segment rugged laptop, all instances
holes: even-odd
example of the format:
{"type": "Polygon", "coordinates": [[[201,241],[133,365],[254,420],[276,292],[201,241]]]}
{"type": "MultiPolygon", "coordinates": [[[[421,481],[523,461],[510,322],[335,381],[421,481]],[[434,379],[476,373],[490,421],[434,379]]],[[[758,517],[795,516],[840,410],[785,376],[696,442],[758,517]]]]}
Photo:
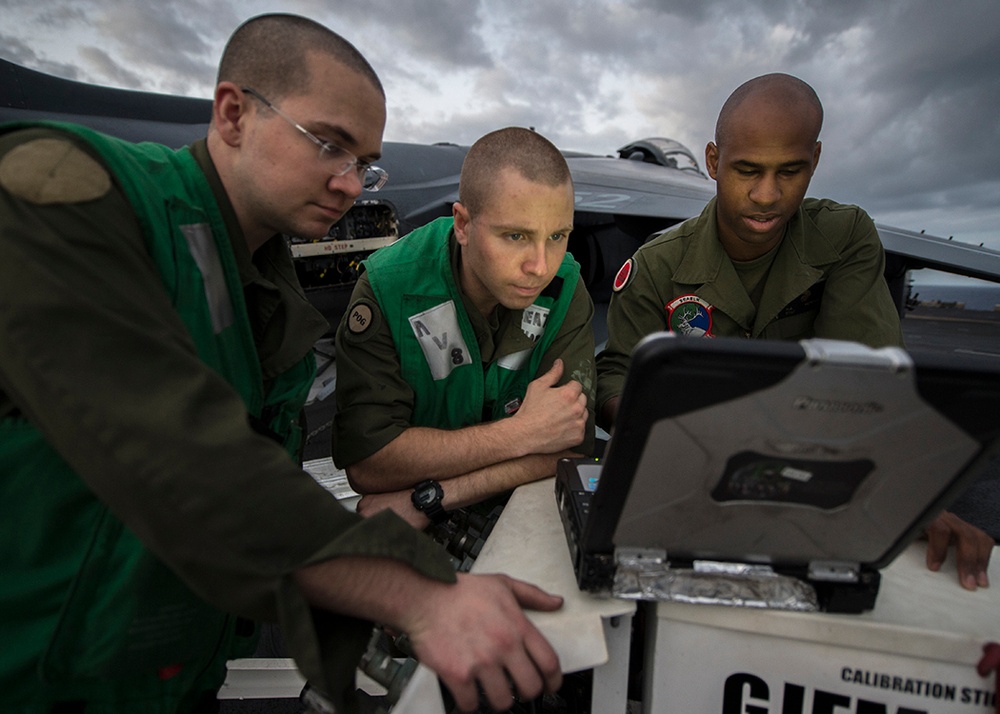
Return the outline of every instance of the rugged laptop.
{"type": "Polygon", "coordinates": [[[928,354],[910,354],[898,348],[874,350],[855,343],[826,340],[794,342],[731,339],[692,339],[661,332],[643,339],[634,352],[612,437],[602,460],[564,459],[557,465],[557,497],[579,586],[589,591],[616,591],[616,572],[621,564],[657,565],[678,572],[710,565],[755,566],[798,579],[814,588],[819,609],[857,612],[873,607],[881,569],[894,559],[967,485],[997,451],[1000,432],[1000,365],[985,360],[928,354]]]}

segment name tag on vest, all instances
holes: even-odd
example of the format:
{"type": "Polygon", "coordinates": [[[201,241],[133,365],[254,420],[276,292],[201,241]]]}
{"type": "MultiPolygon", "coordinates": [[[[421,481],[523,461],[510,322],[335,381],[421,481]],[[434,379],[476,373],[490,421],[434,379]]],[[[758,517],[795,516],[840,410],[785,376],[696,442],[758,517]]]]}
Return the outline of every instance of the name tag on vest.
{"type": "Polygon", "coordinates": [[[541,307],[533,303],[531,306],[523,310],[521,327],[526,336],[536,342],[541,338],[545,331],[545,326],[550,312],[549,308],[541,307]]]}
{"type": "Polygon", "coordinates": [[[409,322],[420,345],[430,370],[433,379],[437,381],[447,378],[453,369],[470,363],[470,354],[460,330],[455,307],[453,301],[448,301],[408,318],[409,322]]]}

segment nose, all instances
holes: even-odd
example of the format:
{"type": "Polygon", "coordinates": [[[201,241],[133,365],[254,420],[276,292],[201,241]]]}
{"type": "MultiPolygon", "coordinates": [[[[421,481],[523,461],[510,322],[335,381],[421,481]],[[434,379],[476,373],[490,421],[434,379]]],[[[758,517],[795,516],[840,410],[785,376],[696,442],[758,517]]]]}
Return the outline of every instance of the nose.
{"type": "Polygon", "coordinates": [[[327,184],[328,189],[332,192],[339,192],[348,196],[353,200],[357,199],[363,191],[362,179],[359,173],[355,170],[351,170],[340,176],[330,175],[327,184]]]}
{"type": "Polygon", "coordinates": [[[754,203],[765,206],[774,204],[781,198],[781,192],[776,175],[771,173],[765,173],[752,185],[749,197],[754,203]]]}
{"type": "Polygon", "coordinates": [[[547,274],[547,259],[548,257],[545,242],[539,243],[532,243],[529,253],[523,264],[523,269],[526,274],[543,276],[547,274]]]}

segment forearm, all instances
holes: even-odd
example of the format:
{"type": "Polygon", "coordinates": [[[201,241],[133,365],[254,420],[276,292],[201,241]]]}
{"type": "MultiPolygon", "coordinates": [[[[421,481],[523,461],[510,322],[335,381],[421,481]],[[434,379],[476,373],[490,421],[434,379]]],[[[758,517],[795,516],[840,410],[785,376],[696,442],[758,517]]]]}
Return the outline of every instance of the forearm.
{"type": "Polygon", "coordinates": [[[455,430],[447,430],[422,427],[410,427],[384,447],[367,458],[345,469],[352,487],[361,494],[395,491],[410,487],[423,480],[430,478],[442,481],[527,455],[535,447],[514,416],[500,421],[481,424],[455,430]]]}
{"type": "Polygon", "coordinates": [[[557,454],[534,454],[483,468],[448,480],[441,483],[444,493],[443,504],[444,510],[453,510],[475,504],[501,494],[508,492],[521,485],[555,475],[557,461],[562,458],[581,455],[570,451],[557,454]]]}
{"type": "Polygon", "coordinates": [[[293,579],[306,599],[312,606],[339,614],[355,617],[390,626],[406,633],[414,626],[413,614],[427,608],[427,598],[446,597],[449,584],[420,574],[403,562],[385,557],[344,556],[328,560],[300,569],[293,575],[293,579]]]}
{"type": "MultiPolygon", "coordinates": [[[[442,503],[444,510],[454,510],[478,503],[507,492],[523,484],[553,475],[559,458],[580,456],[570,450],[556,454],[546,455],[531,455],[487,467],[440,482],[444,493],[442,503]]],[[[409,489],[391,492],[366,495],[358,503],[357,512],[368,517],[387,509],[393,510],[407,522],[420,530],[428,525],[428,519],[413,506],[409,489]]]]}

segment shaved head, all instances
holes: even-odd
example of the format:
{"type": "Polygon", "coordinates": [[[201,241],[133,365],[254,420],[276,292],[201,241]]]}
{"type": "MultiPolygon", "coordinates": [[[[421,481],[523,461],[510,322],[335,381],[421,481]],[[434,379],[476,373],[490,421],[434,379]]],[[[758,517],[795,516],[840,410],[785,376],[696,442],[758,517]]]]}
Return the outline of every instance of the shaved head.
{"type": "Polygon", "coordinates": [[[807,122],[814,141],[818,139],[823,119],[823,108],[817,94],[809,84],[791,75],[779,73],[773,73],[754,78],[739,86],[729,97],[720,111],[715,132],[715,144],[721,147],[729,137],[735,124],[739,122],[740,108],[749,102],[756,103],[767,103],[774,110],[789,116],[799,116],[803,122],[807,122]]]}
{"type": "Polygon", "coordinates": [[[572,180],[565,158],[551,142],[532,130],[515,127],[508,127],[487,134],[474,143],[465,157],[461,171],[459,191],[459,201],[473,216],[487,203],[498,174],[503,169],[512,168],[529,181],[556,188],[572,180]]]}
{"type": "Polygon", "coordinates": [[[384,90],[374,70],[357,49],[345,39],[322,25],[303,17],[287,14],[267,14],[252,18],[243,23],[232,35],[225,49],[220,63],[217,84],[226,80],[242,87],[252,87],[273,101],[307,91],[310,79],[306,59],[308,53],[320,53],[330,57],[366,78],[384,99],[384,90]]]}

